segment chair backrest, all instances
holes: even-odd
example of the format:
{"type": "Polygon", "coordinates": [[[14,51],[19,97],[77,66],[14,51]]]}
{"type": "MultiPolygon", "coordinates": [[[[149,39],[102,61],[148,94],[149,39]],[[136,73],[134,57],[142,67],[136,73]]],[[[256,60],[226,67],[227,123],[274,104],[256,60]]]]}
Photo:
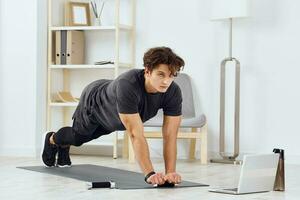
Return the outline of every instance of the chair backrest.
{"type": "Polygon", "coordinates": [[[179,74],[175,79],[174,81],[178,84],[181,90],[182,94],[183,101],[182,104],[182,112],[183,118],[191,118],[195,117],[195,112],[193,96],[191,80],[189,76],[187,74],[183,73],[179,73],[179,74]]]}

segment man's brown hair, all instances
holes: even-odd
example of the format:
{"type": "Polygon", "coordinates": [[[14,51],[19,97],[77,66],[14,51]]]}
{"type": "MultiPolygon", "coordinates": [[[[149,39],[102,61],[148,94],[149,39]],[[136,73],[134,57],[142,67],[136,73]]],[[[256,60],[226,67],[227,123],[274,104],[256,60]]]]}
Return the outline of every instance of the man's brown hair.
{"type": "Polygon", "coordinates": [[[157,47],[149,49],[143,56],[144,67],[147,67],[152,73],[153,69],[157,68],[159,64],[164,64],[168,65],[170,72],[171,70],[172,75],[177,76],[177,73],[183,68],[185,64],[184,60],[173,52],[171,48],[167,47],[157,47]]]}

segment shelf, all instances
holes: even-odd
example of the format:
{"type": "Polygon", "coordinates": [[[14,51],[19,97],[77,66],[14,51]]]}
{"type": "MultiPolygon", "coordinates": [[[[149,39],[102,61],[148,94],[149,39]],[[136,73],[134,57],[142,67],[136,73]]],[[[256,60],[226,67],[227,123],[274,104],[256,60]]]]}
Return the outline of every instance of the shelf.
{"type": "MultiPolygon", "coordinates": [[[[49,68],[54,69],[114,69],[115,67],[115,65],[114,64],[98,65],[90,65],[86,64],[80,65],[53,65],[55,64],[49,66],[51,67],[49,68]]],[[[133,65],[129,63],[119,63],[119,67],[122,68],[129,68],[133,65]]]]}
{"type": "MultiPolygon", "coordinates": [[[[50,27],[51,32],[52,31],[63,30],[113,30],[111,31],[116,30],[116,26],[54,26],[50,27]]],[[[126,25],[121,25],[120,23],[119,28],[119,29],[123,30],[127,30],[128,31],[132,30],[132,26],[126,25]]]]}
{"type": "Polygon", "coordinates": [[[78,102],[62,103],[64,102],[51,102],[49,105],[53,107],[76,107],[78,104],[78,102]]]}

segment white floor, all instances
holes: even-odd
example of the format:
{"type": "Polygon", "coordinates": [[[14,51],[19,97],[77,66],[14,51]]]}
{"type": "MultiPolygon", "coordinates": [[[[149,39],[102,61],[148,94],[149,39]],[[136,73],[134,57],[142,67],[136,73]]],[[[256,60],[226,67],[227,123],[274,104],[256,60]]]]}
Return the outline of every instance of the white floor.
{"type": "MultiPolygon", "coordinates": [[[[143,200],[150,199],[152,200],[157,199],[199,199],[203,200],[218,199],[247,199],[265,200],[269,199],[275,200],[280,199],[295,200],[300,198],[300,166],[296,165],[286,165],[286,192],[273,192],[243,195],[237,196],[222,194],[211,193],[207,191],[208,187],[168,189],[125,190],[111,189],[104,189],[86,190],[84,182],[79,181],[72,179],[45,174],[18,169],[15,167],[20,166],[42,165],[40,160],[35,158],[5,157],[0,157],[0,200],[30,199],[34,199],[38,200],[43,199],[107,199],[134,199],[143,198],[143,200]]],[[[240,166],[217,164],[202,165],[197,161],[178,160],[177,165],[178,172],[182,175],[183,179],[196,182],[208,184],[212,187],[221,186],[234,186],[238,179],[240,166]]],[[[120,158],[115,160],[109,157],[72,156],[73,164],[94,164],[135,171],[140,172],[139,168],[137,164],[130,164],[125,160],[120,158]]],[[[162,160],[157,159],[153,161],[156,171],[163,171],[163,164],[162,160]]]]}

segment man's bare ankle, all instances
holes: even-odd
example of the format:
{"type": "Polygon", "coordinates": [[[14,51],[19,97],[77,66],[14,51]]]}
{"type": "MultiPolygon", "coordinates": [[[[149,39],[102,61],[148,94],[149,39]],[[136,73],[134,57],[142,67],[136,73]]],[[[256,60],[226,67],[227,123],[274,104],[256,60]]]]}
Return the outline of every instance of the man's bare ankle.
{"type": "Polygon", "coordinates": [[[50,143],[51,144],[56,145],[54,141],[53,135],[55,134],[52,134],[49,139],[50,143]]]}

